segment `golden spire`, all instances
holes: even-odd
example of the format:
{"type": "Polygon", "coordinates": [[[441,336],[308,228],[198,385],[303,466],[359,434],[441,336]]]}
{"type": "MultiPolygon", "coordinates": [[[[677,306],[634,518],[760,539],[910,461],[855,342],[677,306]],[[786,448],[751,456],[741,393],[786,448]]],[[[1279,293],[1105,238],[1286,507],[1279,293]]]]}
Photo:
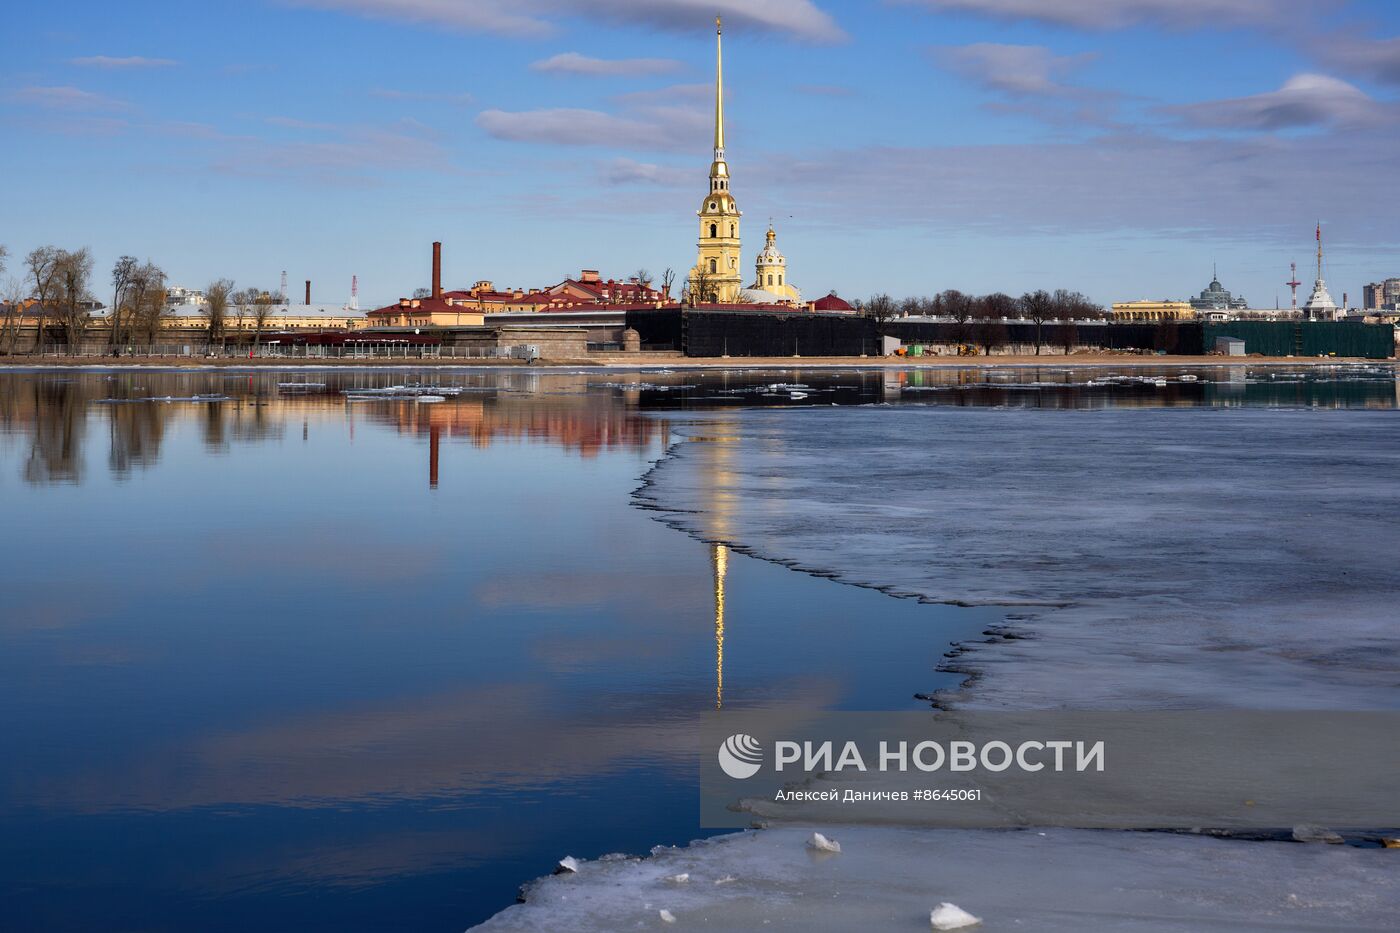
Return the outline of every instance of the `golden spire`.
{"type": "Polygon", "coordinates": [[[717,14],[716,19],[717,52],[716,57],[716,91],[714,147],[715,153],[714,160],[718,162],[724,160],[723,110],[722,48],[722,27],[721,18],[717,14]]]}

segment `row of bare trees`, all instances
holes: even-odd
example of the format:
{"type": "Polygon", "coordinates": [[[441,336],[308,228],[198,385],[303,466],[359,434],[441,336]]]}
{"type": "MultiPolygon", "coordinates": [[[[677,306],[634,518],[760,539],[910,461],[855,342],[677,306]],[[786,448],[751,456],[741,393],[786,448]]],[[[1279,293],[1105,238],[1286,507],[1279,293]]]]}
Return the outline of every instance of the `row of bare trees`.
{"type": "MultiPolygon", "coordinates": [[[[1044,344],[1044,324],[1054,321],[1070,322],[1105,318],[1104,310],[1081,293],[1060,289],[1053,292],[1037,290],[1016,298],[1003,293],[975,296],[955,290],[946,290],[931,297],[912,296],[897,301],[886,294],[878,294],[865,301],[855,302],[858,310],[880,324],[897,317],[926,316],[950,318],[954,324],[955,340],[960,345],[979,345],[988,353],[993,347],[1004,345],[1007,338],[1006,319],[1022,319],[1036,324],[1036,352],[1038,356],[1044,344]]],[[[1068,350],[1078,337],[1073,325],[1068,323],[1057,326],[1057,333],[1068,350]]]]}
{"type": "MultiPolygon", "coordinates": [[[[45,353],[53,328],[60,328],[68,350],[76,353],[91,322],[91,310],[97,302],[92,290],[93,257],[88,249],[68,250],[53,246],[42,246],[31,251],[24,259],[24,277],[7,279],[0,294],[0,352],[11,354],[19,352],[45,353]],[[32,346],[18,347],[25,312],[29,311],[36,327],[32,346]]],[[[117,351],[133,343],[154,344],[169,317],[166,273],[155,263],[123,255],[114,265],[111,274],[112,300],[108,319],[110,345],[117,351]]],[[[217,279],[207,287],[203,316],[210,346],[225,346],[230,322],[240,333],[252,327],[256,345],[280,301],[278,296],[256,288],[236,289],[230,279],[217,279]]],[[[10,252],[0,244],[0,277],[7,271],[10,252]]]]}

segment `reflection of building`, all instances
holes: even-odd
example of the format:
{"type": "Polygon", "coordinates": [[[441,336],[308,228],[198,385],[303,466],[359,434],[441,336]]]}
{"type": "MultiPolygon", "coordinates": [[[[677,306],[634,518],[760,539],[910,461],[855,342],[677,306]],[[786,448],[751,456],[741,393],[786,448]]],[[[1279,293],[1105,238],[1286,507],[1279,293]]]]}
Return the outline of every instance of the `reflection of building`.
{"type": "Polygon", "coordinates": [[[1157,301],[1140,300],[1112,304],[1112,316],[1115,321],[1144,322],[1175,321],[1187,321],[1196,319],[1196,312],[1191,303],[1176,301],[1157,301]]]}
{"type": "Polygon", "coordinates": [[[715,607],[714,630],[716,657],[716,709],[723,709],[725,610],[725,588],[727,572],[728,547],[722,544],[716,544],[711,547],[712,560],[714,575],[714,599],[715,607]]]}
{"type": "Polygon", "coordinates": [[[1242,297],[1236,297],[1221,284],[1217,275],[1213,275],[1213,279],[1206,289],[1201,292],[1198,297],[1190,301],[1190,306],[1197,311],[1220,311],[1243,310],[1248,308],[1248,302],[1242,297]]]}

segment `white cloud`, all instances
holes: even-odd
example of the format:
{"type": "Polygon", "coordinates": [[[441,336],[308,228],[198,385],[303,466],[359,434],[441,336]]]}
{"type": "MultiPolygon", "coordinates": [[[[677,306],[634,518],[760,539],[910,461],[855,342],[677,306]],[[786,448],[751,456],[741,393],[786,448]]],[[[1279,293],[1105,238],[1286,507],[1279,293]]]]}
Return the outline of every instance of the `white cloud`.
{"type": "Polygon", "coordinates": [[[1192,126],[1215,129],[1257,131],[1271,131],[1337,125],[1361,125],[1385,118],[1385,109],[1359,89],[1339,79],[1317,74],[1301,74],[1291,78],[1280,90],[1239,98],[1165,107],[1160,110],[1192,126]]]}
{"type": "Polygon", "coordinates": [[[179,64],[176,60],[161,58],[149,58],[140,56],[116,57],[101,55],[70,59],[70,64],[86,67],[93,67],[107,69],[131,69],[169,67],[179,64]]]}
{"type": "Polygon", "coordinates": [[[987,88],[1015,97],[1070,96],[1085,92],[1081,89],[1064,84],[1061,79],[1094,59],[1093,55],[1058,56],[1046,47],[989,43],[979,43],[965,46],[933,49],[937,60],[950,70],[987,88]]]}
{"type": "Polygon", "coordinates": [[[1145,24],[1161,24],[1174,27],[1221,26],[1273,26],[1307,13],[1336,6],[1338,0],[902,0],[940,12],[976,14],[1011,20],[1029,20],[1092,30],[1113,29],[1145,24]]]}
{"type": "Polygon", "coordinates": [[[604,183],[615,186],[628,185],[645,185],[670,188],[698,187],[703,181],[702,174],[694,168],[682,168],[635,161],[627,158],[617,158],[604,163],[599,169],[604,183]]]}
{"type": "Polygon", "coordinates": [[[541,36],[556,33],[558,18],[604,19],[612,23],[686,32],[710,29],[716,13],[724,15],[727,27],[773,33],[807,41],[826,42],[843,40],[844,34],[830,16],[808,0],[607,0],[410,0],[282,0],[297,5],[459,29],[520,36],[541,36]]]}
{"type": "Polygon", "coordinates": [[[607,60],[586,56],[576,52],[565,52],[531,63],[530,69],[540,72],[595,76],[644,76],[670,73],[682,68],[682,64],[674,59],[652,58],[642,58],[607,60]]]}
{"type": "Polygon", "coordinates": [[[867,147],[771,158],[753,166],[737,166],[748,188],[762,191],[800,217],[845,217],[874,228],[904,227],[1020,235],[1137,232],[1153,235],[1246,235],[1254,242],[1306,241],[1317,216],[1353,216],[1357,236],[1371,235],[1377,243],[1395,243],[1400,232],[1392,216],[1376,209],[1377,181],[1394,173],[1396,132],[1363,146],[1341,134],[1176,140],[1155,136],[1113,136],[1059,144],[926,147],[867,147]]]}
{"type": "Polygon", "coordinates": [[[123,102],[98,94],[70,86],[30,86],[15,90],[8,95],[9,99],[18,103],[49,110],[78,111],[114,110],[126,109],[128,105],[123,102]]]}
{"type": "Polygon", "coordinates": [[[595,110],[567,108],[556,108],[516,112],[487,110],[478,115],[476,123],[491,136],[504,140],[552,145],[597,146],[627,149],[666,150],[692,148],[695,131],[705,132],[708,124],[690,111],[657,108],[651,112],[651,119],[617,115],[595,110]]]}

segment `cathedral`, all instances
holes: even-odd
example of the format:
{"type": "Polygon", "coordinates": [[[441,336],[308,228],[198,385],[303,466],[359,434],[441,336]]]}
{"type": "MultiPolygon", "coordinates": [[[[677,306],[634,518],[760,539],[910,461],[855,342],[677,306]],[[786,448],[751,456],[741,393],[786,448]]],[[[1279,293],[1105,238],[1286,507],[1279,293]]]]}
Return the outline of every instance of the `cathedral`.
{"type": "Polygon", "coordinates": [[[698,259],[689,274],[688,292],[691,303],[801,303],[800,292],[787,281],[786,258],[777,250],[775,233],[770,225],[765,247],[757,257],[755,283],[748,289],[743,288],[740,224],[741,214],[730,191],[730,178],[724,148],[722,45],[721,20],[716,17],[716,63],[715,118],[713,158],[709,174],[709,190],[697,214],[699,219],[698,259]]]}

